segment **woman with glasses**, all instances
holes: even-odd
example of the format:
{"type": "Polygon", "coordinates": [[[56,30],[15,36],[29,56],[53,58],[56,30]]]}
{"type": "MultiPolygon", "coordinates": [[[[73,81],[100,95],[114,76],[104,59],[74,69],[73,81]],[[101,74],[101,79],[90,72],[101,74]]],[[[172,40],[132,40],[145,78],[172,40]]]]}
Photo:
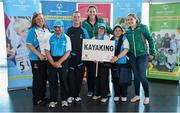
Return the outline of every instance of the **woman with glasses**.
{"type": "MultiPolygon", "coordinates": [[[[96,36],[97,36],[98,32],[98,23],[106,23],[102,18],[98,18],[97,13],[98,13],[97,10],[96,6],[91,5],[91,6],[88,7],[87,11],[88,15],[87,19],[85,19],[82,23],[83,29],[84,27],[87,31],[90,39],[91,39],[96,36]]],[[[94,90],[95,84],[95,64],[93,62],[89,61],[90,62],[86,62],[85,64],[87,68],[87,76],[88,92],[88,96],[93,96],[94,94],[95,88],[94,90]]],[[[106,26],[106,30],[108,34],[113,34],[113,32],[109,25],[105,24],[106,26]]]]}

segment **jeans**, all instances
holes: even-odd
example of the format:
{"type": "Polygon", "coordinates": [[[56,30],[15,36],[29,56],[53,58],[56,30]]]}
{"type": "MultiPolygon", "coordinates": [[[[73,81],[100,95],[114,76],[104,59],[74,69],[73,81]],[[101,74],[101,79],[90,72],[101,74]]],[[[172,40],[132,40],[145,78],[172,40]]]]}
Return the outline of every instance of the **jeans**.
{"type": "Polygon", "coordinates": [[[140,88],[140,84],[141,82],[144,90],[145,96],[145,97],[149,97],[149,88],[148,81],[146,77],[146,73],[148,64],[148,54],[143,55],[136,57],[133,55],[131,54],[129,55],[131,67],[134,75],[134,79],[135,93],[138,97],[139,96],[140,88]]]}

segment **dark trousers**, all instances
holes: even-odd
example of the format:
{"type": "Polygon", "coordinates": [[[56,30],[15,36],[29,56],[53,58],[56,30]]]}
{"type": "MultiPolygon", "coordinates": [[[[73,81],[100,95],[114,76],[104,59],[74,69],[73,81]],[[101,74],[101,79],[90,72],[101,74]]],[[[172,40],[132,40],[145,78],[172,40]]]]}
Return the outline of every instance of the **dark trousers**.
{"type": "Polygon", "coordinates": [[[118,96],[127,97],[128,92],[127,91],[128,89],[128,85],[126,84],[120,84],[120,79],[118,74],[120,74],[116,72],[118,72],[118,68],[113,68],[112,66],[111,70],[112,74],[112,80],[114,92],[114,97],[120,97],[118,96]]]}
{"type": "Polygon", "coordinates": [[[79,97],[80,92],[82,84],[84,74],[85,70],[85,67],[83,63],[80,64],[76,66],[71,66],[70,65],[68,74],[69,88],[69,97],[79,97]]]}
{"type": "Polygon", "coordinates": [[[33,102],[35,103],[40,100],[43,100],[45,98],[46,94],[46,89],[47,73],[47,61],[43,61],[37,60],[38,61],[33,60],[29,61],[31,62],[32,69],[33,79],[32,90],[33,98],[33,102]]]}
{"type": "MultiPolygon", "coordinates": [[[[68,66],[68,61],[66,61],[62,63],[62,68],[54,68],[49,62],[48,65],[48,74],[49,72],[48,76],[49,74],[48,79],[49,83],[50,95],[50,100],[53,101],[57,101],[58,99],[58,80],[60,80],[60,88],[61,98],[62,102],[64,100],[66,101],[68,97],[68,82],[67,84],[68,80],[67,82],[68,78],[67,80],[68,66]]],[[[56,61],[62,57],[53,57],[54,61],[56,61]]]]}
{"type": "Polygon", "coordinates": [[[119,97],[120,95],[120,87],[119,78],[114,75],[112,71],[112,81],[114,92],[114,97],[119,97]]]}
{"type": "Polygon", "coordinates": [[[121,84],[120,87],[120,93],[121,97],[127,97],[128,91],[128,85],[126,84],[121,84]]]}
{"type": "Polygon", "coordinates": [[[90,61],[89,61],[85,63],[87,70],[87,82],[88,88],[88,92],[95,92],[95,77],[96,79],[95,74],[95,67],[96,69],[95,65],[96,66],[94,62],[90,61]]]}
{"type": "Polygon", "coordinates": [[[98,63],[98,75],[96,79],[96,87],[95,85],[96,92],[94,93],[98,96],[102,96],[100,97],[105,98],[108,96],[109,88],[109,67],[107,67],[103,64],[105,63],[98,63]]]}
{"type": "Polygon", "coordinates": [[[136,95],[139,95],[140,89],[140,84],[141,82],[145,93],[145,97],[149,97],[149,88],[148,81],[146,77],[146,74],[148,62],[148,55],[146,54],[141,56],[135,57],[131,54],[129,56],[130,58],[130,62],[134,76],[134,80],[135,92],[136,95]]]}

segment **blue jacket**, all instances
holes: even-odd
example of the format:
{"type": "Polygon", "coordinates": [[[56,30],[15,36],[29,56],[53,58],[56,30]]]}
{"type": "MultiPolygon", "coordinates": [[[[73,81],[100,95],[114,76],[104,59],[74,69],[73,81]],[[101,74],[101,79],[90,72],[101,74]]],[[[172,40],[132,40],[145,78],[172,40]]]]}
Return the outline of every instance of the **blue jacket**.
{"type": "MultiPolygon", "coordinates": [[[[127,62],[127,56],[126,55],[120,58],[116,61],[116,64],[126,64],[127,62]]],[[[125,35],[121,35],[123,36],[119,37],[123,39],[118,39],[122,41],[121,44],[122,42],[121,47],[119,50],[120,50],[119,54],[120,53],[123,51],[124,51],[125,48],[124,47],[123,43],[126,38],[126,36],[125,35]]],[[[114,37],[115,43],[115,51],[117,51],[118,49],[118,43],[119,43],[117,39],[114,37]]]]}

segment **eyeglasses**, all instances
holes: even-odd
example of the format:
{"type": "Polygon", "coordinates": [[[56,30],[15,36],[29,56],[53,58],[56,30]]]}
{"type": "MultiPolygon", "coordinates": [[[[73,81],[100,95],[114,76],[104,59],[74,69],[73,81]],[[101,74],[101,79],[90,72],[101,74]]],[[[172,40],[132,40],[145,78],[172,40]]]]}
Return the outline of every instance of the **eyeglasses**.
{"type": "Polygon", "coordinates": [[[62,26],[54,26],[54,28],[60,28],[64,26],[62,26]]]}

